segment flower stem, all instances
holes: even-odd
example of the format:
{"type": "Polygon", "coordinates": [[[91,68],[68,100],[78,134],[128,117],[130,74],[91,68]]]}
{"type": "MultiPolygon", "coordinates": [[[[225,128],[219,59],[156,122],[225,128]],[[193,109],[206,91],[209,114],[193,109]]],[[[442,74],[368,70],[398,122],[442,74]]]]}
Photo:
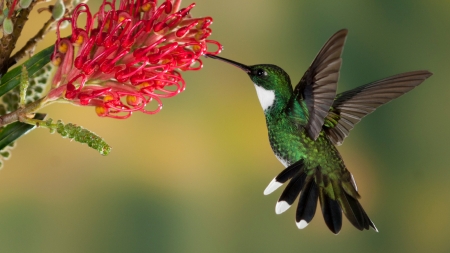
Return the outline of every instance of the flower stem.
{"type": "Polygon", "coordinates": [[[43,107],[44,98],[40,98],[42,99],[37,100],[26,105],[23,108],[19,107],[16,111],[0,116],[0,127],[2,127],[14,122],[19,121],[26,123],[27,119],[30,119],[29,115],[33,113],[42,107],[43,107]]]}

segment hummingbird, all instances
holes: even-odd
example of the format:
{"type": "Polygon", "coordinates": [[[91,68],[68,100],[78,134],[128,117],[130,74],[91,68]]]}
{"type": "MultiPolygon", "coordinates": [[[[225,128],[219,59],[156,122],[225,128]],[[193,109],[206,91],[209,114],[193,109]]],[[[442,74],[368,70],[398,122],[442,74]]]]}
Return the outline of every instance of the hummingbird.
{"type": "Polygon", "coordinates": [[[336,147],[341,145],[353,127],[364,117],[380,106],[404,94],[417,86],[433,74],[425,70],[408,72],[396,75],[360,86],[336,95],[338,79],[342,62],[341,57],[348,31],[344,28],[333,35],[321,49],[297,85],[293,88],[288,74],[280,67],[270,64],[261,64],[249,66],[211,54],[206,54],[206,57],[221,60],[237,67],[247,73],[255,87],[258,98],[264,112],[270,145],[276,157],[285,167],[269,184],[264,191],[265,195],[269,195],[289,180],[274,208],[277,214],[285,212],[299,198],[296,211],[296,224],[299,229],[305,228],[315,216],[318,200],[327,227],[336,235],[341,231],[343,213],[354,227],[360,230],[372,228],[378,231],[358,200],[360,196],[354,177],[347,169],[341,156],[336,147]]]}

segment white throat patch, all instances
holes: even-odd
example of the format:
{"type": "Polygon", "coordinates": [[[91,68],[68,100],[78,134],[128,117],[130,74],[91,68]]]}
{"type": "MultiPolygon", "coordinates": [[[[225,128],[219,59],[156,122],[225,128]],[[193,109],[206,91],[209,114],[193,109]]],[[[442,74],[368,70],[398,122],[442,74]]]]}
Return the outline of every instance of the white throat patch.
{"type": "Polygon", "coordinates": [[[275,98],[275,92],[272,90],[267,90],[255,84],[256,92],[263,110],[265,111],[267,109],[271,106],[273,105],[275,98]]]}

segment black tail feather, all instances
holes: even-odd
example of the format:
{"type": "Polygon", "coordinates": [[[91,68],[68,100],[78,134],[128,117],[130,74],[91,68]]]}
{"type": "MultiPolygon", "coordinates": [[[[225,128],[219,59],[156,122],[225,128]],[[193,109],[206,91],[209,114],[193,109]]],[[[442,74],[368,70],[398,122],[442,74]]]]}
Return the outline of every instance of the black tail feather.
{"type": "Polygon", "coordinates": [[[338,234],[342,227],[342,212],[346,216],[350,223],[359,230],[368,230],[371,226],[376,232],[379,232],[364,210],[358,200],[359,195],[356,189],[356,185],[351,175],[343,178],[349,179],[344,181],[334,178],[330,178],[327,174],[323,174],[321,168],[317,167],[314,173],[307,175],[305,171],[305,167],[303,159],[289,166],[276,177],[272,181],[266,189],[264,193],[269,194],[286,182],[289,181],[286,187],[283,191],[277,203],[275,210],[277,214],[281,214],[289,208],[295,200],[300,195],[296,213],[296,221],[298,228],[302,229],[308,225],[315,215],[317,207],[317,201],[320,199],[322,213],[326,224],[333,233],[338,234]]]}
{"type": "Polygon", "coordinates": [[[303,159],[302,159],[298,161],[289,166],[285,169],[279,174],[275,178],[276,181],[280,183],[284,183],[293,177],[298,173],[300,173],[303,171],[304,165],[303,159]]]}
{"type": "Polygon", "coordinates": [[[266,195],[270,194],[281,186],[287,181],[291,179],[297,175],[304,173],[304,165],[303,160],[299,160],[286,168],[271,181],[264,191],[265,196],[266,195]]]}
{"type": "Polygon", "coordinates": [[[314,216],[316,211],[319,192],[318,186],[317,185],[312,177],[309,177],[303,188],[302,192],[300,196],[296,213],[296,220],[298,228],[304,228],[312,220],[314,216]]]}
{"type": "Polygon", "coordinates": [[[348,211],[344,211],[344,213],[352,223],[352,224],[360,230],[366,229],[365,228],[365,219],[363,214],[361,211],[361,205],[360,205],[358,200],[355,199],[349,195],[344,191],[343,193],[344,197],[344,203],[345,201],[347,205],[348,204],[349,209],[346,210],[348,211]]]}
{"type": "Polygon", "coordinates": [[[358,220],[359,223],[361,228],[358,229],[362,230],[364,229],[368,230],[371,226],[375,231],[379,231],[377,229],[364,210],[362,206],[359,202],[359,201],[350,196],[351,195],[346,194],[347,199],[351,206],[353,210],[353,213],[357,214],[358,220]]]}
{"type": "MultiPolygon", "coordinates": [[[[373,228],[377,233],[378,231],[378,230],[375,225],[370,219],[365,211],[362,207],[361,205],[361,209],[365,218],[365,219],[369,226],[373,228]]],[[[365,229],[369,229],[368,227],[365,229]]]]}
{"type": "Polygon", "coordinates": [[[278,202],[284,201],[288,203],[290,205],[292,205],[295,200],[298,196],[304,185],[306,175],[302,170],[300,173],[293,177],[284,190],[279,199],[278,202]]]}
{"type": "Polygon", "coordinates": [[[322,212],[325,222],[328,227],[334,234],[338,234],[340,232],[342,225],[342,212],[340,207],[337,201],[332,199],[321,189],[319,191],[319,197],[321,205],[322,212]]]}

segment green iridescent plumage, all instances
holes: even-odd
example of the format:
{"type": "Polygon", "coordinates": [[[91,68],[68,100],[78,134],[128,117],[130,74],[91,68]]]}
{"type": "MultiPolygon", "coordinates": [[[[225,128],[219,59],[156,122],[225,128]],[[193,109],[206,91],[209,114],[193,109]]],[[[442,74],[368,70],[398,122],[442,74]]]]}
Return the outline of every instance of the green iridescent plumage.
{"type": "Polygon", "coordinates": [[[296,224],[301,229],[307,226],[314,217],[319,200],[325,222],[333,233],[338,233],[342,227],[342,212],[354,226],[360,230],[372,228],[378,231],[358,201],[360,197],[354,178],[347,169],[341,156],[335,146],[341,144],[355,124],[378,107],[402,95],[420,84],[432,74],[427,71],[417,71],[400,74],[355,88],[340,94],[336,94],[339,73],[342,62],[341,56],[347,33],[345,29],[333,35],[321,50],[298,84],[293,88],[288,74],[278,66],[266,64],[247,66],[218,56],[208,55],[209,57],[222,60],[238,67],[246,72],[254,84],[265,115],[270,145],[275,155],[286,168],[271,182],[264,192],[267,196],[289,180],[276,205],[276,214],[284,212],[299,198],[296,214],[296,224]]]}

